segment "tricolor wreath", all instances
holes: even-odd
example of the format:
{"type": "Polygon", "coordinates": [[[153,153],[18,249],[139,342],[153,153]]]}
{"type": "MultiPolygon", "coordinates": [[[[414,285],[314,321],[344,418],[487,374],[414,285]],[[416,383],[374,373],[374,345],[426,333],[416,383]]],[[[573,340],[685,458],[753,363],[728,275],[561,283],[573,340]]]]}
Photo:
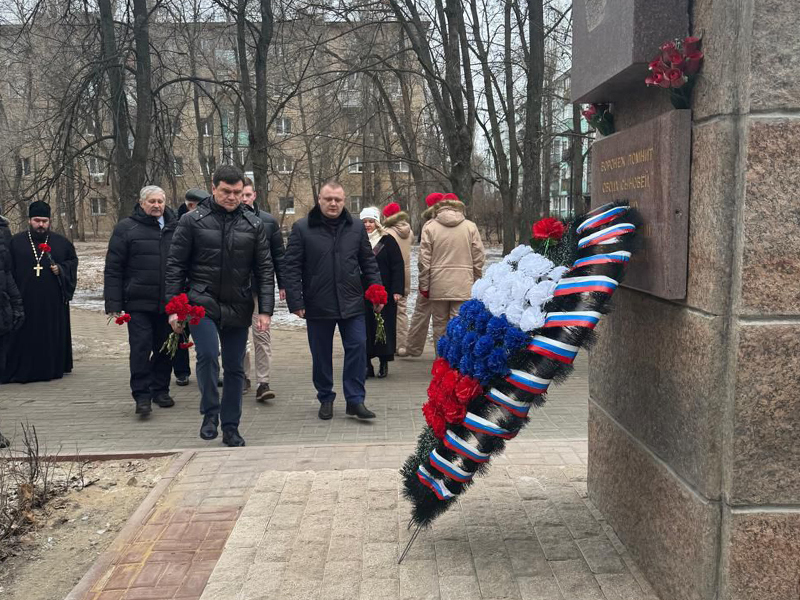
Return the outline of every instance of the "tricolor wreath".
{"type": "Polygon", "coordinates": [[[594,327],[608,310],[609,299],[618,286],[633,249],[636,226],[631,209],[624,203],[607,204],[574,221],[561,242],[548,251],[549,244],[535,244],[552,258],[536,253],[530,246],[520,246],[486,271],[485,276],[473,285],[473,298],[464,304],[439,342],[426,404],[422,407],[428,426],[421,433],[415,453],[408,458],[400,471],[404,479],[404,493],[413,505],[411,523],[426,527],[470,485],[475,474],[483,471],[493,455],[503,451],[506,440],[515,437],[527,422],[531,406],[542,406],[550,382],[561,382],[568,376],[579,348],[590,342],[594,327]]]}

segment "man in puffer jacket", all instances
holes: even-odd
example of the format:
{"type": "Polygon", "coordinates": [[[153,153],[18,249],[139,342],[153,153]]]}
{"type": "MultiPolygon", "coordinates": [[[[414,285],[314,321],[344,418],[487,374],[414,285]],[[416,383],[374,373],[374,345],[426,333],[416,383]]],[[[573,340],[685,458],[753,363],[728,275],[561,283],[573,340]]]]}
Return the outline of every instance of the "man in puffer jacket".
{"type": "Polygon", "coordinates": [[[160,351],[170,332],[164,301],[166,260],[178,219],[166,205],[165,191],[158,186],[146,186],[140,190],[139,204],[135,207],[132,215],[117,224],[110,239],[105,263],[104,280],[105,312],[115,318],[124,312],[131,316],[127,326],[130,350],[130,387],[136,406],[135,412],[142,417],[150,416],[152,409],[151,402],[163,408],[175,405],[169,394],[171,374],[171,358],[160,351]]]}
{"type": "MultiPolygon", "coordinates": [[[[346,414],[364,419],[374,418],[375,414],[365,407],[365,380],[367,365],[364,283],[368,286],[381,283],[379,269],[364,225],[344,208],[345,193],[340,183],[332,181],[321,186],[319,201],[306,218],[301,219],[294,224],[284,259],[284,276],[289,311],[307,320],[307,331],[312,358],[312,377],[320,405],[318,415],[321,420],[332,419],[335,396],[333,389],[332,343],[335,330],[338,325],[344,349],[343,385],[346,402],[346,414]]],[[[384,306],[376,306],[378,313],[384,306]]]]}
{"type": "MultiPolygon", "coordinates": [[[[212,197],[200,204],[197,209],[182,216],[175,233],[167,262],[166,295],[167,300],[187,290],[189,304],[204,306],[206,315],[192,330],[197,356],[197,379],[201,394],[201,412],[204,416],[199,436],[207,441],[216,438],[221,419],[224,443],[229,446],[244,446],[245,442],[238,430],[241,414],[244,379],[243,363],[249,328],[253,320],[254,294],[258,303],[257,329],[263,331],[269,327],[274,305],[273,267],[265,228],[261,220],[240,205],[245,176],[233,166],[222,166],[216,170],[212,178],[212,197]],[[220,346],[224,373],[221,403],[218,386],[220,346]],[[252,290],[251,277],[254,273],[256,290],[252,290]]],[[[169,315],[173,331],[181,332],[176,315],[169,315]]]]}
{"type": "Polygon", "coordinates": [[[435,204],[435,216],[423,229],[420,246],[419,269],[419,293],[430,298],[435,345],[444,334],[447,324],[459,311],[461,304],[470,298],[473,283],[481,277],[485,258],[483,245],[477,226],[465,218],[465,205],[453,194],[446,194],[441,201],[435,204]]]}
{"type": "Polygon", "coordinates": [[[397,353],[400,357],[406,355],[406,343],[408,331],[407,298],[410,291],[411,277],[410,265],[411,261],[411,248],[413,240],[413,233],[409,221],[408,214],[402,210],[399,204],[393,202],[386,206],[382,211],[384,231],[395,239],[400,248],[404,263],[405,272],[405,287],[402,298],[397,302],[396,339],[397,353]]]}
{"type": "MultiPolygon", "coordinates": [[[[11,257],[8,247],[8,241],[11,237],[8,228],[8,221],[0,216],[0,375],[3,371],[5,366],[5,360],[10,334],[21,326],[24,319],[24,311],[22,298],[15,282],[11,268],[11,257]],[[4,232],[8,232],[7,237],[4,232]]],[[[9,441],[0,433],[0,448],[8,447],[9,441]]]]}

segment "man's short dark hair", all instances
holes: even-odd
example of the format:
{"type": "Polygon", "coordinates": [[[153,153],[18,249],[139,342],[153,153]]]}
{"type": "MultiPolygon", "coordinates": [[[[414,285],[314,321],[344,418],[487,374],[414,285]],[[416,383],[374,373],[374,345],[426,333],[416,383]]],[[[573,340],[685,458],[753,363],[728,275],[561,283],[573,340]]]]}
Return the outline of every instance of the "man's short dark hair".
{"type": "Polygon", "coordinates": [[[213,175],[212,182],[216,188],[220,182],[224,182],[230,185],[234,185],[240,182],[244,182],[245,178],[244,174],[237,168],[231,165],[223,165],[216,169],[213,175]]]}
{"type": "Polygon", "coordinates": [[[254,184],[251,178],[245,176],[243,180],[244,184],[244,187],[253,187],[254,189],[254,184]]]}

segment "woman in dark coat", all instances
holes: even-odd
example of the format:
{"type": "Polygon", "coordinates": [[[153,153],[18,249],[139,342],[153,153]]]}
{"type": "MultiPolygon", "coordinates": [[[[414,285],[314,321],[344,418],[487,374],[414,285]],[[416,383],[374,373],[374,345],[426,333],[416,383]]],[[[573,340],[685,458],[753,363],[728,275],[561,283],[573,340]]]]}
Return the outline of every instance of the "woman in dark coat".
{"type": "Polygon", "coordinates": [[[361,212],[360,217],[368,234],[379,269],[382,281],[388,296],[388,302],[381,312],[384,320],[387,341],[380,343],[376,342],[377,325],[372,304],[365,300],[367,333],[367,354],[368,360],[367,377],[375,377],[372,358],[378,357],[380,362],[378,377],[385,378],[388,374],[388,362],[393,361],[396,348],[397,301],[404,295],[405,285],[405,267],[400,247],[392,236],[384,233],[380,225],[380,211],[374,207],[368,207],[361,212]]]}

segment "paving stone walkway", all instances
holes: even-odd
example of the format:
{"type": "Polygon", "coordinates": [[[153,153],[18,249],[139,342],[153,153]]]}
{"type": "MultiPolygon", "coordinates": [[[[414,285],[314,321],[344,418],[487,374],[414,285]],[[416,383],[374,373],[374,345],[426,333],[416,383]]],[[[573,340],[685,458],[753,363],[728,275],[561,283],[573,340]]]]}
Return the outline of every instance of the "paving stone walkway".
{"type": "MultiPolygon", "coordinates": [[[[125,329],[113,324],[107,327],[105,315],[83,310],[72,310],[73,337],[79,352],[73,373],[57,381],[0,386],[0,431],[10,438],[20,423],[32,423],[48,449],[68,454],[128,451],[166,451],[179,449],[218,447],[221,441],[209,443],[199,439],[199,391],[193,376],[188,387],[171,386],[176,406],[169,409],[154,408],[154,414],[146,420],[136,417],[130,393],[127,353],[125,329]]],[[[337,399],[334,419],[324,422],[317,418],[318,405],[311,381],[310,360],[305,329],[274,329],[273,334],[272,386],[278,397],[267,404],[256,403],[254,389],[244,400],[241,432],[249,445],[268,445],[415,441],[424,422],[420,409],[430,380],[431,349],[420,358],[395,360],[391,365],[389,378],[368,380],[367,404],[379,417],[370,423],[344,417],[344,398],[337,399]]],[[[562,385],[554,387],[545,408],[531,413],[531,422],[521,437],[525,439],[585,439],[587,435],[587,402],[588,392],[585,357],[580,357],[574,376],[562,385]]],[[[342,352],[335,343],[335,373],[341,373],[342,352]]]]}
{"type": "Polygon", "coordinates": [[[586,497],[586,468],[582,442],[518,441],[515,451],[497,459],[488,476],[480,478],[453,508],[420,535],[402,565],[396,562],[408,539],[409,504],[402,498],[397,469],[412,447],[405,444],[250,448],[233,451],[199,451],[183,468],[157,506],[153,508],[89,590],[67,600],[268,600],[492,599],[547,600],[658,600],[613,532],[586,497]],[[340,469],[305,469],[322,455],[337,455],[340,469]],[[579,457],[579,464],[555,466],[542,458],[562,454],[579,457]]]}

